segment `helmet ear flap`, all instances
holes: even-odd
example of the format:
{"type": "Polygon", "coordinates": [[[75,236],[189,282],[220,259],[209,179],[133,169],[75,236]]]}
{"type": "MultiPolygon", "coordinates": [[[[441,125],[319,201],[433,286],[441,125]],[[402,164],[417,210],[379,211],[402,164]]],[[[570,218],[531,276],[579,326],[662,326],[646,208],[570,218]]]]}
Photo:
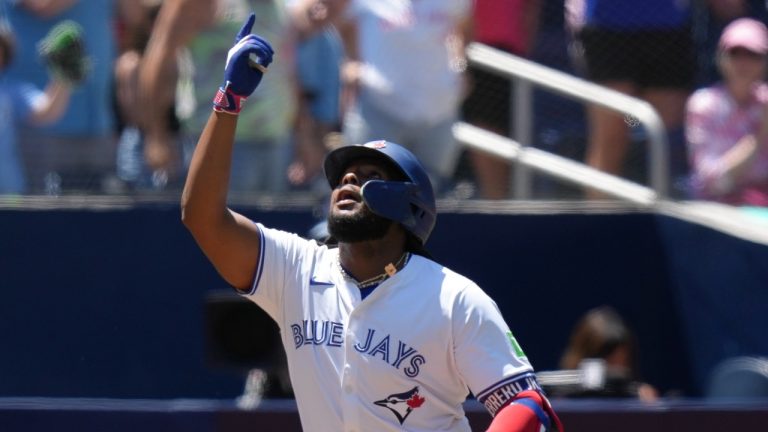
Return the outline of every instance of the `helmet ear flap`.
{"type": "Polygon", "coordinates": [[[364,184],[361,193],[363,199],[365,203],[374,213],[386,218],[400,222],[406,225],[413,219],[411,211],[411,205],[410,200],[403,199],[403,197],[410,195],[413,184],[409,182],[397,182],[378,180],[370,180],[364,184]]]}
{"type": "Polygon", "coordinates": [[[371,180],[364,184],[361,192],[363,200],[373,213],[388,219],[401,223],[405,229],[412,232],[423,244],[430,233],[424,232],[422,219],[429,216],[427,210],[418,201],[418,186],[411,182],[406,182],[371,180]]]}

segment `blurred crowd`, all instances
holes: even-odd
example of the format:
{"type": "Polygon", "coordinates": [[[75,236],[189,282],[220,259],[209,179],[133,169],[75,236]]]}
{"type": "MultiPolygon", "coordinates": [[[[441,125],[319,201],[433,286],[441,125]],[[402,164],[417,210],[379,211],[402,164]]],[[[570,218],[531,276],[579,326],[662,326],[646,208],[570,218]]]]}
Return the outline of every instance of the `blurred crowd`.
{"type": "MultiPolygon", "coordinates": [[[[510,199],[513,165],[480,152],[465,150],[452,136],[452,126],[459,120],[511,137],[515,85],[504,77],[467,63],[465,47],[476,41],[646,100],[657,110],[667,130],[673,193],[677,198],[713,200],[736,205],[768,206],[768,88],[765,83],[768,54],[767,8],[763,0],[646,0],[413,0],[0,0],[0,104],[3,133],[0,142],[0,194],[119,194],[180,192],[190,155],[210,111],[212,99],[221,83],[231,38],[251,11],[257,15],[254,31],[272,42],[277,54],[265,80],[243,109],[237,134],[230,189],[245,196],[299,192],[326,194],[321,170],[323,156],[333,147],[383,138],[408,146],[425,164],[439,194],[482,199],[510,199]],[[54,25],[68,19],[81,25],[89,61],[88,77],[78,84],[63,82],[40,61],[39,43],[54,25]]],[[[609,173],[646,182],[645,130],[621,114],[536,91],[533,107],[533,146],[581,161],[609,173]]],[[[574,194],[546,181],[536,181],[537,193],[557,199],[574,194]]],[[[578,197],[605,198],[593,190],[578,190],[578,197]]]]}

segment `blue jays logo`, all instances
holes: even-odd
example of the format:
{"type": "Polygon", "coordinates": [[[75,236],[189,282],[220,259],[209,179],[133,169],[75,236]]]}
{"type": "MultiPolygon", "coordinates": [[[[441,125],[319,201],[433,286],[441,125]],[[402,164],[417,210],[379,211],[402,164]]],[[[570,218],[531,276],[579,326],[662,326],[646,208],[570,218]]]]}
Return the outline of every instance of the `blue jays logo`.
{"type": "Polygon", "coordinates": [[[417,386],[407,392],[389,395],[385,399],[373,402],[375,404],[387,408],[395,415],[401,426],[413,410],[419,408],[425,402],[425,398],[420,396],[418,386],[417,386]]]}

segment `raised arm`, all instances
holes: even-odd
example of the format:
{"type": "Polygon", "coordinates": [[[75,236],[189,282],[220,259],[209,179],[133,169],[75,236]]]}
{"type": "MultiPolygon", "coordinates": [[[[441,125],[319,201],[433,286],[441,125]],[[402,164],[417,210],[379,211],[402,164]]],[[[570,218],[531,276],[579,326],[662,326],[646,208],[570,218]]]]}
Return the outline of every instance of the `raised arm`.
{"type": "Polygon", "coordinates": [[[225,79],[215,98],[213,111],[200,137],[192,159],[181,200],[182,220],[208,258],[223,278],[234,287],[243,290],[248,288],[257,269],[260,243],[258,230],[254,223],[243,216],[227,208],[226,201],[235,131],[239,112],[246,98],[255,90],[272,59],[273,51],[269,44],[257,36],[250,34],[254,19],[252,14],[236,37],[236,43],[229,51],[224,75],[225,79]]]}
{"type": "Polygon", "coordinates": [[[138,100],[141,107],[140,123],[145,134],[147,161],[154,169],[172,170],[175,164],[171,138],[166,125],[168,113],[174,101],[177,81],[177,52],[183,47],[198,33],[213,22],[217,2],[210,0],[165,0],[156,20],[139,69],[138,80],[138,100]]]}
{"type": "Polygon", "coordinates": [[[80,25],[73,21],[65,20],[53,26],[44,38],[38,42],[37,48],[40,59],[47,69],[50,79],[42,97],[38,99],[34,105],[29,121],[34,125],[43,125],[58,121],[67,110],[73,88],[79,85],[87,78],[90,61],[85,52],[83,38],[83,31],[80,25]]]}

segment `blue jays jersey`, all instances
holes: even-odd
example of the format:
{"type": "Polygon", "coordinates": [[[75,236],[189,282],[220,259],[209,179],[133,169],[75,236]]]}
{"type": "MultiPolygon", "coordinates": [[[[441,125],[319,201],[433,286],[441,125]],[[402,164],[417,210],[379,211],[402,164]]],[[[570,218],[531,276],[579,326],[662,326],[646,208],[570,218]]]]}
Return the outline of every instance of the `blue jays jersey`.
{"type": "Polygon", "coordinates": [[[369,295],[362,300],[358,286],[343,275],[338,264],[338,251],[291,234],[258,225],[261,237],[260,260],[251,290],[245,295],[265,310],[279,325],[303,428],[307,431],[470,431],[461,405],[471,390],[492,414],[521,391],[538,388],[529,362],[512,335],[494,302],[472,281],[428,259],[414,255],[400,271],[384,281],[369,295]]]}

